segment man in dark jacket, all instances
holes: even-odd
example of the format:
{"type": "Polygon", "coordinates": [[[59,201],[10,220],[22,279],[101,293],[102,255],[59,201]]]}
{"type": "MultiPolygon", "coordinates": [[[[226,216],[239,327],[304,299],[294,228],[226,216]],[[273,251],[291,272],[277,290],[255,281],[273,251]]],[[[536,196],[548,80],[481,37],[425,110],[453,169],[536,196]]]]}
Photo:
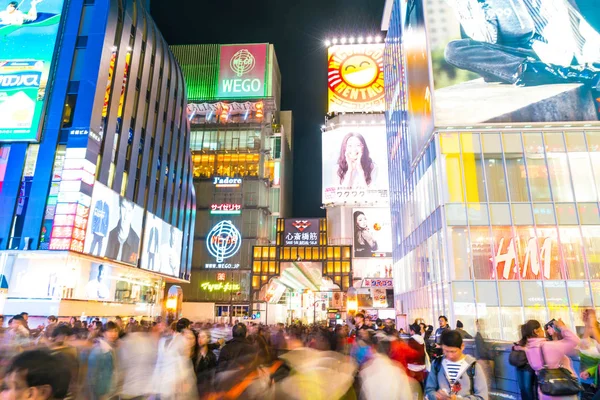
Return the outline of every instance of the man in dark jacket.
{"type": "Polygon", "coordinates": [[[256,355],[256,350],[246,338],[247,332],[246,324],[238,323],[232,327],[232,333],[233,339],[227,342],[223,348],[221,349],[217,366],[217,372],[221,372],[241,367],[248,364],[253,361],[256,355]]]}

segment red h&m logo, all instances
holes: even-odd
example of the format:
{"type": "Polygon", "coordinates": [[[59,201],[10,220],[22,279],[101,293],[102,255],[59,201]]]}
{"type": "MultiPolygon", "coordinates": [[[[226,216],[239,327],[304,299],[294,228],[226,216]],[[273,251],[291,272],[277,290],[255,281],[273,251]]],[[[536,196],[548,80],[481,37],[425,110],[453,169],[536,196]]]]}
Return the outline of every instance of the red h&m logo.
{"type": "Polygon", "coordinates": [[[292,227],[293,225],[298,231],[302,232],[307,229],[311,226],[311,222],[310,222],[306,220],[297,220],[292,223],[292,227]]]}

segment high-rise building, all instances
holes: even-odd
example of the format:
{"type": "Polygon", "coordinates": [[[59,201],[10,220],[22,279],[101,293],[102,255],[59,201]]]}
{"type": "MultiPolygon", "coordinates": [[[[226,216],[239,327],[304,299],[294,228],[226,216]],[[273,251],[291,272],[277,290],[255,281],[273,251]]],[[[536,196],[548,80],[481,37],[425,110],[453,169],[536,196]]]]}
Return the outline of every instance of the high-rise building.
{"type": "Polygon", "coordinates": [[[383,28],[387,31],[385,58],[386,104],[392,219],[394,230],[394,280],[397,312],[414,321],[416,317],[435,322],[439,315],[447,315],[452,326],[460,319],[468,331],[484,330],[489,338],[515,340],[518,336],[517,326],[530,318],[545,321],[561,318],[572,327],[582,324],[580,309],[600,305],[600,180],[600,125],[598,121],[598,93],[590,84],[595,72],[584,67],[600,63],[599,53],[586,51],[600,36],[585,20],[593,15],[562,0],[544,2],[544,7],[530,0],[512,2],[505,8],[494,8],[498,2],[449,1],[462,35],[437,35],[438,14],[432,1],[389,0],[383,28]]]}
{"type": "MultiPolygon", "coordinates": [[[[334,263],[335,270],[324,269],[324,275],[330,275],[341,270],[342,278],[333,277],[335,283],[344,293],[350,288],[348,301],[343,303],[341,309],[349,313],[363,310],[373,319],[396,319],[393,303],[392,262],[392,245],[388,181],[388,170],[384,110],[383,52],[384,46],[377,37],[365,36],[344,39],[344,42],[352,40],[355,44],[333,44],[343,39],[331,40],[328,47],[328,118],[322,134],[322,149],[323,177],[322,200],[327,212],[327,244],[331,246],[344,245],[351,249],[349,262],[334,263]]],[[[332,302],[329,306],[340,307],[332,302]]]]}
{"type": "Polygon", "coordinates": [[[2,289],[0,310],[9,315],[24,311],[33,316],[57,315],[62,316],[155,316],[161,313],[161,300],[166,282],[184,282],[189,280],[193,240],[193,215],[195,205],[185,82],[179,66],[140,0],[120,1],[49,0],[42,2],[22,5],[16,12],[16,22],[0,27],[0,222],[0,273],[2,289]]]}
{"type": "Polygon", "coordinates": [[[227,321],[231,318],[251,317],[252,247],[258,244],[267,245],[275,241],[277,218],[286,216],[291,208],[292,119],[292,112],[280,110],[281,77],[273,45],[264,43],[232,45],[184,45],[171,47],[183,70],[188,87],[188,111],[192,133],[191,145],[194,182],[197,195],[195,242],[190,285],[183,285],[185,315],[196,320],[227,321]]]}

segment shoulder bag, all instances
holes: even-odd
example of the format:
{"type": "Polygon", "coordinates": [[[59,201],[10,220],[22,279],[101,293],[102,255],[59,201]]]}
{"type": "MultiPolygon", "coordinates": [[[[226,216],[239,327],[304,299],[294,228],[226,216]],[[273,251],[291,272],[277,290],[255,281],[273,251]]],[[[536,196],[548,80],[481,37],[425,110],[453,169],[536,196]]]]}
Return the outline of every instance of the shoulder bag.
{"type": "Polygon", "coordinates": [[[538,384],[541,392],[546,395],[551,396],[565,396],[576,395],[583,391],[583,388],[578,379],[567,369],[559,365],[559,368],[548,368],[545,359],[543,349],[543,345],[540,345],[540,351],[543,364],[542,370],[538,371],[538,384]]]}

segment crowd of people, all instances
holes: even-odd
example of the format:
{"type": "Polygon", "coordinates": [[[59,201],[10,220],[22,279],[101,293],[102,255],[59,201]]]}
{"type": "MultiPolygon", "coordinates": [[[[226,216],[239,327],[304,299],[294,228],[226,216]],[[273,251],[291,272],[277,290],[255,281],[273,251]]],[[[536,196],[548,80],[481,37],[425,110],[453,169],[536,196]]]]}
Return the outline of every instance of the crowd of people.
{"type": "MultiPolygon", "coordinates": [[[[393,320],[372,320],[360,311],[344,325],[329,326],[325,324],[306,325],[299,322],[267,326],[247,321],[232,324],[193,323],[184,317],[169,324],[159,318],[154,321],[116,318],[104,323],[99,319],[60,321],[54,316],[48,316],[46,325],[30,329],[27,313],[12,317],[0,332],[0,373],[3,399],[85,399],[98,400],[123,399],[150,400],[191,399],[422,399],[435,400],[458,399],[489,399],[494,352],[478,330],[473,338],[457,320],[456,329],[452,329],[447,318],[440,315],[437,329],[421,320],[414,321],[406,330],[397,330],[393,320]],[[466,339],[474,339],[477,358],[464,352],[466,339]]],[[[561,320],[553,320],[544,326],[537,321],[529,321],[521,327],[522,338],[512,349],[510,361],[517,369],[522,399],[597,399],[598,365],[600,361],[600,331],[594,310],[586,310],[583,340],[571,332],[561,320]],[[573,394],[554,396],[556,389],[548,388],[548,376],[561,368],[574,379],[573,394]],[[580,387],[569,357],[578,351],[581,358],[580,387]]]]}

